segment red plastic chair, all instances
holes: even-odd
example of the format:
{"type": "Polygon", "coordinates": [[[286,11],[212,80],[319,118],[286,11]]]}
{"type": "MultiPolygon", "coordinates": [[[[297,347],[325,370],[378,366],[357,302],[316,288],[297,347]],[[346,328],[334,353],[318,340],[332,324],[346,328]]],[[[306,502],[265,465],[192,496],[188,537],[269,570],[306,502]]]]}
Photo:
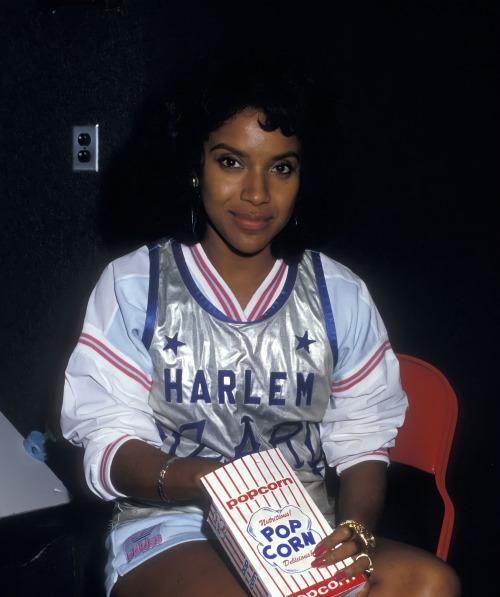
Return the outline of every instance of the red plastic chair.
{"type": "Polygon", "coordinates": [[[455,393],[444,375],[433,366],[417,358],[400,354],[396,354],[400,364],[400,373],[403,388],[407,394],[409,402],[409,409],[404,423],[397,436],[395,445],[390,452],[390,460],[411,466],[434,475],[437,488],[444,502],[444,515],[436,555],[446,562],[454,523],[454,507],[445,485],[446,472],[457,419],[457,401],[455,393]]]}

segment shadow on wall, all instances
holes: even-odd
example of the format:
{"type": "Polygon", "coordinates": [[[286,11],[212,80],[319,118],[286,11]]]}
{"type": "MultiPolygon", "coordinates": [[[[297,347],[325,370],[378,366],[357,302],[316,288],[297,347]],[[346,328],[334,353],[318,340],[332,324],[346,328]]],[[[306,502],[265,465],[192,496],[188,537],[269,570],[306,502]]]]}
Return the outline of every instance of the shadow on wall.
{"type": "Polygon", "coordinates": [[[130,135],[122,151],[117,155],[103,178],[98,217],[98,229],[104,241],[111,249],[113,253],[120,254],[169,234],[179,222],[179,204],[174,197],[169,196],[167,181],[173,175],[166,146],[166,115],[161,94],[156,94],[146,101],[136,115],[130,135]]]}

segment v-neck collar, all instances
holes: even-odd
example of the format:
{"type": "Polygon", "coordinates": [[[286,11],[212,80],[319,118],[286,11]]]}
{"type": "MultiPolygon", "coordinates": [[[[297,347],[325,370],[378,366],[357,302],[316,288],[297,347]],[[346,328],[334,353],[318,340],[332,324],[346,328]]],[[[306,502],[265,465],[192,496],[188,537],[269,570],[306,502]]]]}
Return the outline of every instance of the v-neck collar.
{"type": "Polygon", "coordinates": [[[243,310],[229,287],[211,263],[200,244],[190,247],[173,243],[173,250],[179,270],[191,294],[203,308],[220,319],[243,323],[267,318],[279,309],[288,296],[294,284],[297,272],[297,266],[287,266],[282,260],[278,260],[243,310]]]}

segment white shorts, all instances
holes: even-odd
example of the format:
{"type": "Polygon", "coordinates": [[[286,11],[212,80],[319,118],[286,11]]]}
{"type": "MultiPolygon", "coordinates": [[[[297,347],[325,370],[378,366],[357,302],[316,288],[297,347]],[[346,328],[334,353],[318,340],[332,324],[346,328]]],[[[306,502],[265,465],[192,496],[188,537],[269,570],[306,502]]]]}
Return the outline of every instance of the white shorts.
{"type": "Polygon", "coordinates": [[[107,597],[109,597],[111,591],[119,576],[122,576],[146,560],[172,547],[189,541],[206,540],[207,537],[202,530],[204,519],[201,513],[176,513],[156,516],[127,523],[111,531],[106,541],[106,546],[108,553],[108,559],[105,569],[105,585],[107,597]]]}

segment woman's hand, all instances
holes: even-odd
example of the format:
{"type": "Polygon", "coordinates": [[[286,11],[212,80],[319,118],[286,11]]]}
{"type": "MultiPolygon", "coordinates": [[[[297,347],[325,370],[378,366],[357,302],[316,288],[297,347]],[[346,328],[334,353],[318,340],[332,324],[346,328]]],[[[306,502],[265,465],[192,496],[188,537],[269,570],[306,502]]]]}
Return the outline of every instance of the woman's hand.
{"type": "Polygon", "coordinates": [[[315,557],[312,563],[313,567],[321,568],[329,565],[336,564],[342,560],[351,557],[355,562],[337,572],[334,576],[334,580],[340,581],[346,578],[350,578],[359,574],[366,574],[368,577],[372,567],[371,558],[367,556],[364,550],[365,546],[362,540],[352,529],[347,526],[338,526],[334,532],[318,543],[313,553],[315,557]]]}
{"type": "MultiPolygon", "coordinates": [[[[371,558],[367,554],[367,550],[371,554],[373,546],[366,544],[371,542],[372,537],[368,530],[374,528],[384,502],[386,479],[386,466],[384,462],[374,461],[364,461],[343,471],[340,476],[339,513],[347,521],[339,525],[333,533],[318,543],[313,553],[315,558],[311,565],[318,568],[337,563],[349,557],[353,559],[353,563],[341,569],[334,575],[334,579],[338,581],[360,574],[364,574],[368,577],[373,569],[371,558]],[[365,538],[365,540],[355,532],[356,526],[365,538]]],[[[359,593],[359,597],[366,597],[371,589],[368,581],[365,588],[359,593]]]]}

